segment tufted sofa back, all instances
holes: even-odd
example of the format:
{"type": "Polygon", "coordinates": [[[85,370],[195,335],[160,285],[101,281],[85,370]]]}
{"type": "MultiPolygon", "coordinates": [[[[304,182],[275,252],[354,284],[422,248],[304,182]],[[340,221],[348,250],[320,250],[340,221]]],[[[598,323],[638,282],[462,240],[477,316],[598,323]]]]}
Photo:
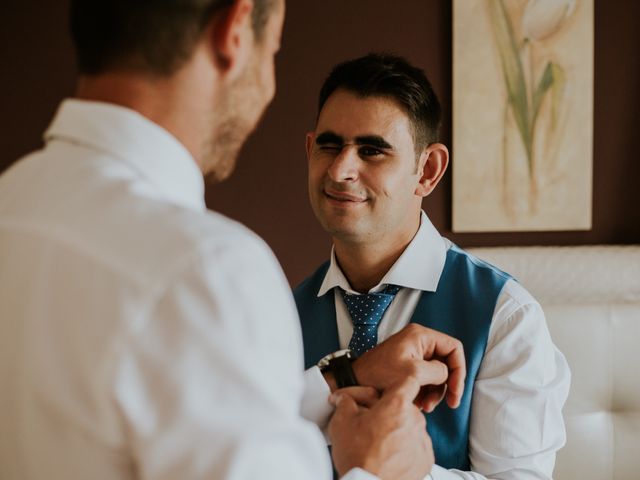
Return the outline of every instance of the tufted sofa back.
{"type": "Polygon", "coordinates": [[[640,480],[640,245],[632,246],[520,247],[509,247],[469,249],[470,252],[508,272],[520,281],[542,304],[554,342],[565,355],[572,370],[571,392],[564,410],[567,433],[567,445],[558,453],[554,478],[558,480],[640,480]]]}

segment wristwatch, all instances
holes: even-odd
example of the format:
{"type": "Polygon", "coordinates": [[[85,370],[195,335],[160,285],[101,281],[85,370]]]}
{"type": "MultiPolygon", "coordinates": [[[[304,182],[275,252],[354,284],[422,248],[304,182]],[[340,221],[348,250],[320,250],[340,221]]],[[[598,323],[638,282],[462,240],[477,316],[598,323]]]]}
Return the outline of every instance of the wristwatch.
{"type": "Polygon", "coordinates": [[[329,354],[322,358],[317,364],[319,368],[323,373],[328,371],[332,373],[336,382],[337,387],[341,388],[358,385],[351,363],[355,359],[350,349],[344,349],[329,354]]]}

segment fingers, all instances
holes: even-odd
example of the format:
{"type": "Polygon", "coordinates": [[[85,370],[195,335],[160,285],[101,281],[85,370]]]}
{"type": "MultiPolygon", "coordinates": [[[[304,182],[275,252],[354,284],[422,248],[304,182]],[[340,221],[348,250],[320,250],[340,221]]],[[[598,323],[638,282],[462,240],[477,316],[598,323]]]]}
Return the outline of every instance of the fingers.
{"type": "Polygon", "coordinates": [[[448,380],[449,374],[448,367],[442,362],[438,360],[431,360],[427,361],[416,361],[414,373],[415,380],[420,385],[439,385],[443,384],[448,380]]]}
{"type": "Polygon", "coordinates": [[[435,351],[438,356],[443,355],[441,358],[446,364],[448,368],[447,390],[446,394],[447,404],[452,408],[458,408],[464,391],[464,383],[466,375],[466,362],[462,343],[455,339],[448,337],[449,342],[442,342],[441,347],[436,347],[435,351]]]}
{"type": "Polygon", "coordinates": [[[422,328],[419,333],[422,342],[424,357],[425,360],[438,359],[442,361],[446,364],[448,370],[447,389],[446,396],[448,405],[453,408],[458,407],[464,391],[464,382],[466,375],[466,363],[463,346],[459,340],[437,331],[426,328],[422,328]]]}
{"type": "Polygon", "coordinates": [[[358,405],[362,407],[370,408],[379,400],[380,396],[379,391],[372,387],[356,386],[339,389],[330,396],[329,400],[333,405],[332,397],[339,395],[346,395],[352,398],[356,403],[358,405]]]}
{"type": "Polygon", "coordinates": [[[332,417],[332,421],[340,422],[342,419],[356,415],[360,409],[354,399],[348,394],[343,391],[347,389],[341,389],[331,394],[329,398],[330,403],[335,407],[335,410],[332,417]]]}
{"type": "Polygon", "coordinates": [[[441,385],[427,385],[422,387],[415,403],[420,408],[428,413],[431,413],[443,399],[447,390],[447,386],[445,383],[441,385]]]}
{"type": "MultiPolygon", "coordinates": [[[[417,404],[421,404],[423,400],[422,408],[430,410],[441,400],[440,395],[444,392],[447,403],[452,409],[458,407],[464,392],[464,382],[466,375],[466,363],[463,347],[460,341],[446,334],[415,324],[410,324],[355,361],[353,367],[357,377],[364,385],[371,385],[380,390],[386,390],[400,380],[406,378],[413,380],[420,385],[446,385],[446,390],[441,388],[419,398],[413,397],[417,404]]],[[[363,405],[371,405],[370,400],[362,400],[363,405]]]]}
{"type": "Polygon", "coordinates": [[[463,367],[450,370],[447,382],[447,389],[446,396],[447,404],[452,408],[457,408],[459,405],[464,392],[464,383],[466,375],[466,366],[463,365],[463,367]]]}

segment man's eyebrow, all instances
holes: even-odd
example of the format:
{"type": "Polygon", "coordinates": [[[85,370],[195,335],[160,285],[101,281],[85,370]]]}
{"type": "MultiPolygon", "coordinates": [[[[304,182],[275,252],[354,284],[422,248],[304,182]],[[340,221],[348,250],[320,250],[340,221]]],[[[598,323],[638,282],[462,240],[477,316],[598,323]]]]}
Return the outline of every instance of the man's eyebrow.
{"type": "Polygon", "coordinates": [[[355,138],[355,143],[358,145],[363,145],[375,147],[381,149],[394,150],[393,146],[387,142],[384,138],[378,135],[366,135],[364,136],[359,136],[355,138]]]}
{"type": "Polygon", "coordinates": [[[318,145],[325,145],[329,144],[338,145],[344,145],[344,138],[330,131],[326,131],[316,136],[315,143],[318,145]]]}
{"type": "MultiPolygon", "coordinates": [[[[394,150],[394,147],[390,144],[382,137],[378,135],[363,135],[355,138],[355,144],[361,146],[370,146],[387,150],[394,150]]],[[[329,144],[343,146],[345,142],[343,137],[331,131],[326,131],[316,136],[315,144],[320,145],[325,145],[329,144]]]]}

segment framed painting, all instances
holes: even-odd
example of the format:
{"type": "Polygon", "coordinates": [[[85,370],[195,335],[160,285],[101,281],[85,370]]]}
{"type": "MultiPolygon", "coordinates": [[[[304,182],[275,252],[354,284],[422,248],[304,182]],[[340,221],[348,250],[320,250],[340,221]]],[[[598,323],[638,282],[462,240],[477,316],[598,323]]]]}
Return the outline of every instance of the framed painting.
{"type": "Polygon", "coordinates": [[[587,230],[591,228],[592,196],[593,80],[593,0],[454,0],[453,24],[453,229],[457,232],[570,230],[587,230]]]}

